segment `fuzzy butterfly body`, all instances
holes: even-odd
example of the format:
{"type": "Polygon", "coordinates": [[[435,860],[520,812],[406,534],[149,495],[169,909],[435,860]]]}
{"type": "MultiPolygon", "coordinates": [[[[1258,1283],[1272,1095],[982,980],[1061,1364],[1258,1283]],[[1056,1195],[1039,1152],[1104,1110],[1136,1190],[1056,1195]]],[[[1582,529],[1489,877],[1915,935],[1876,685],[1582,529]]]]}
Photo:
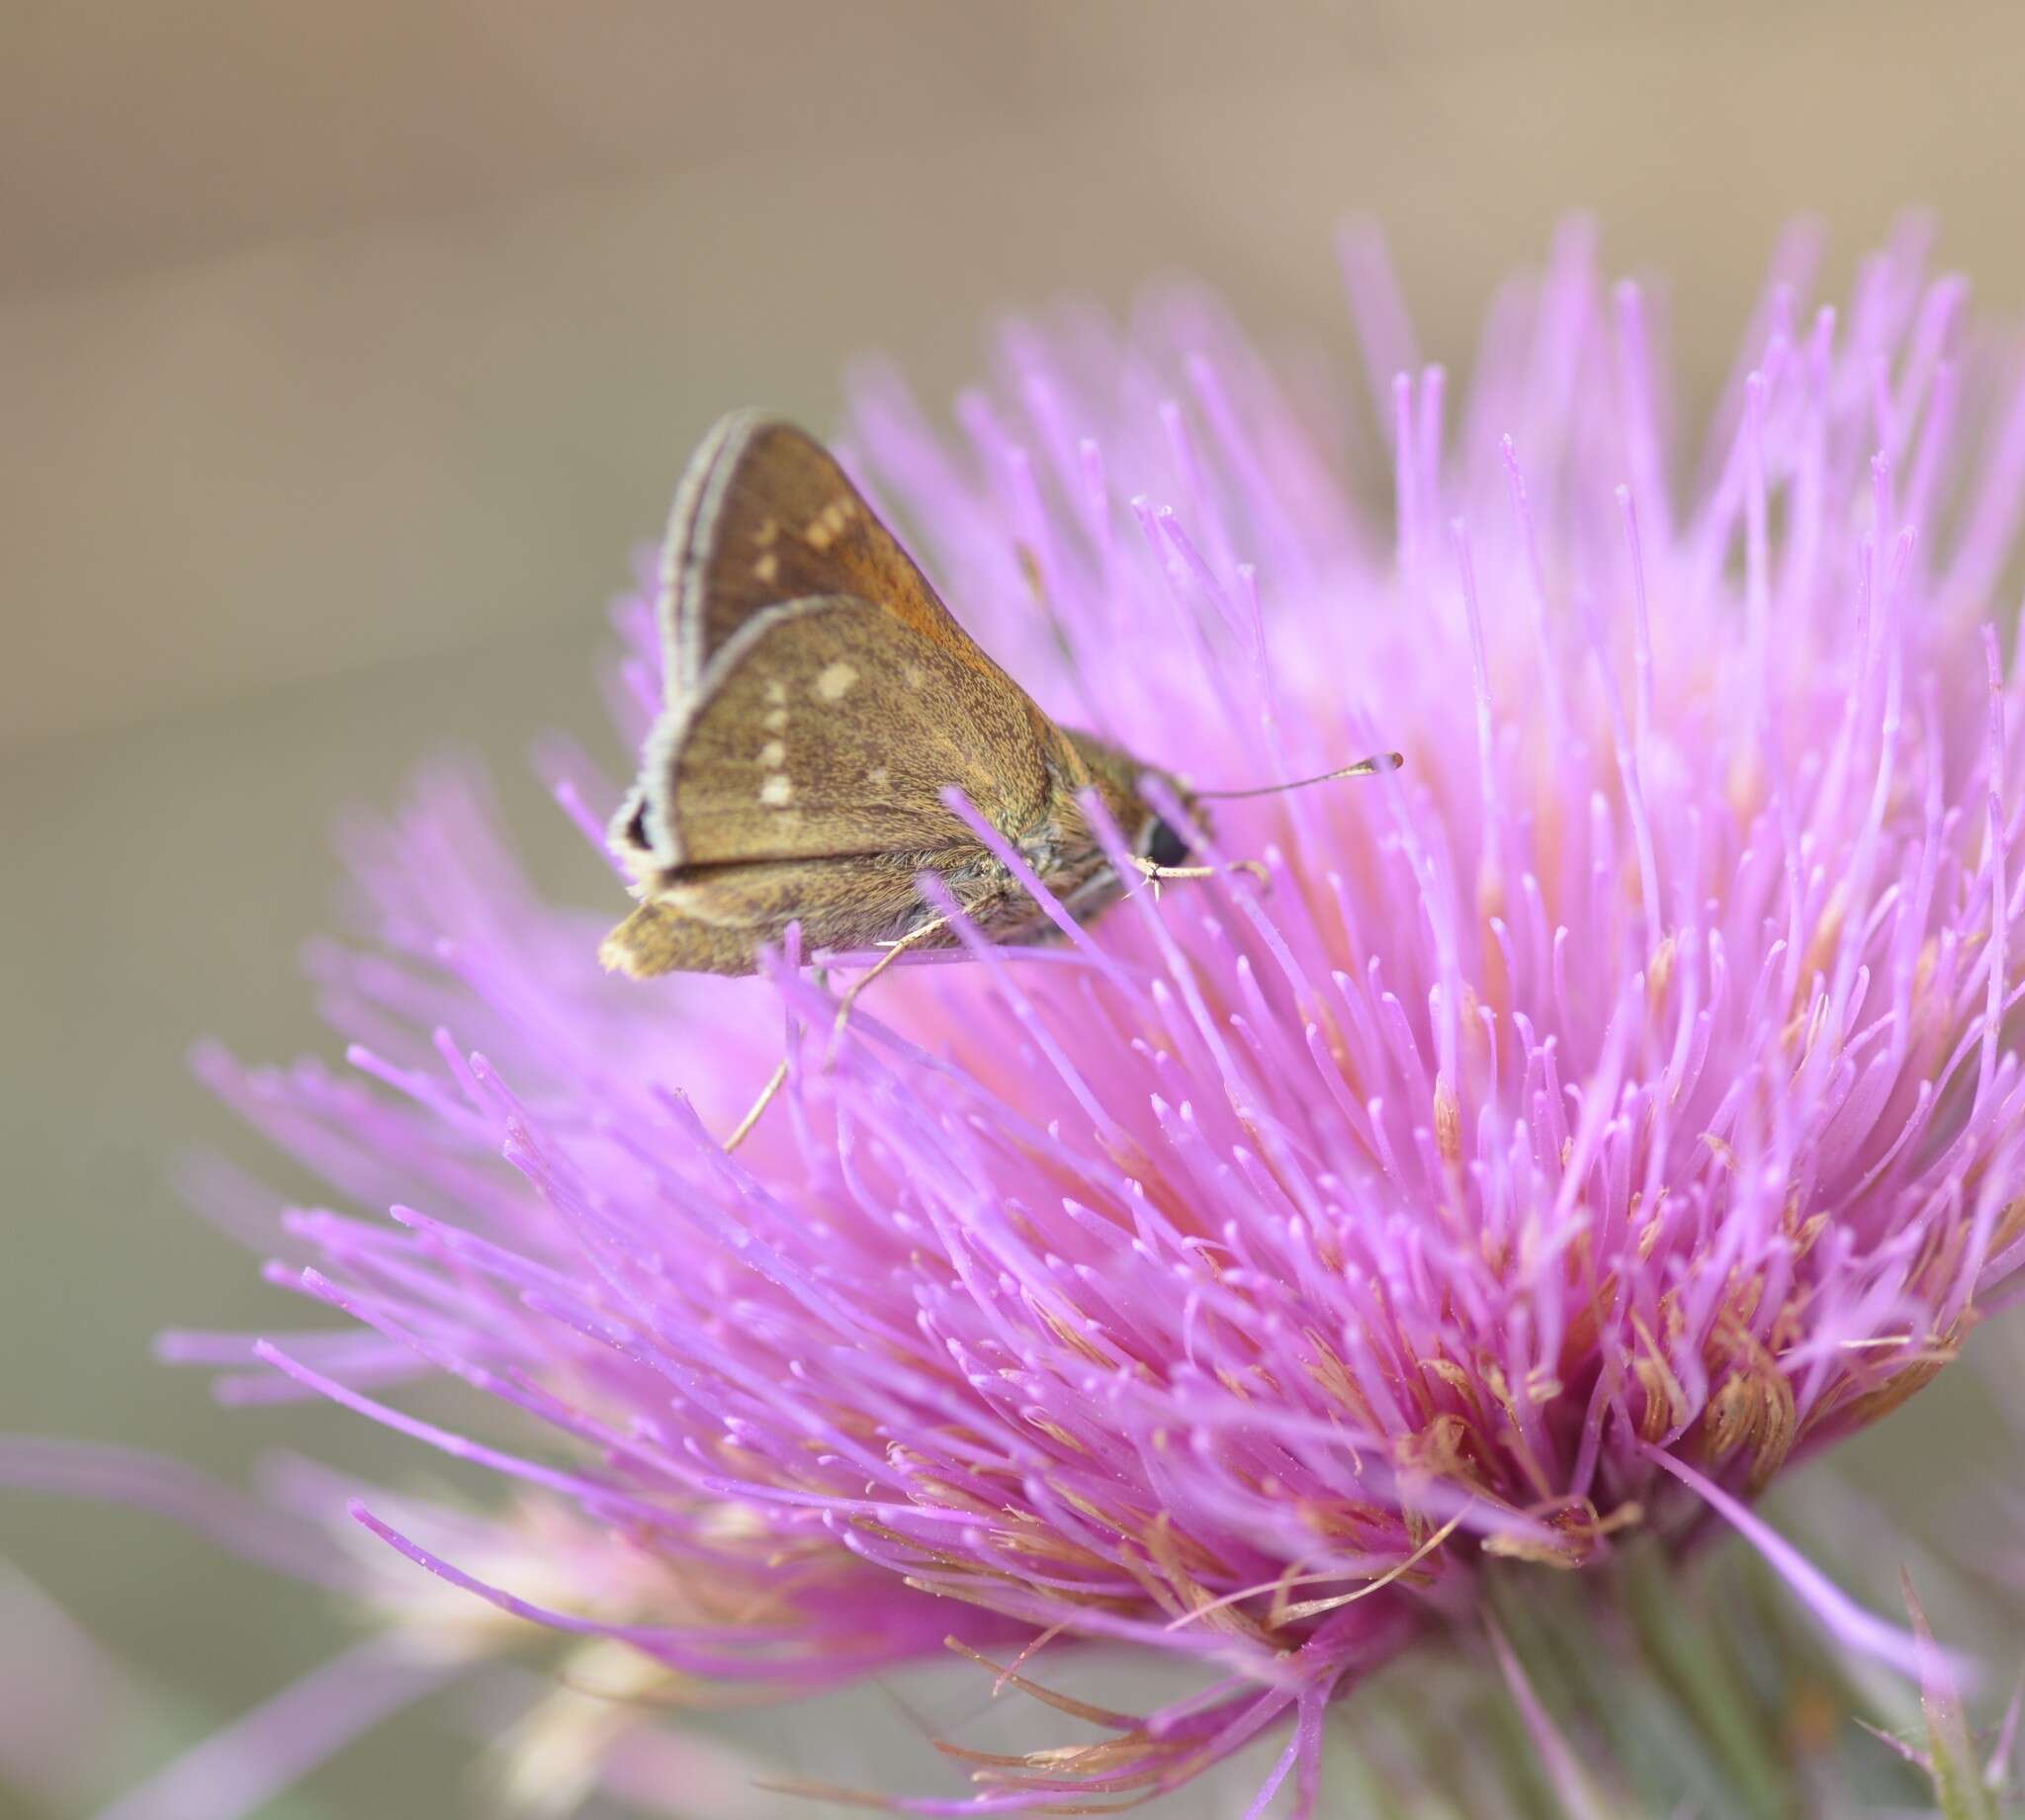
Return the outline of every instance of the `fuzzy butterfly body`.
{"type": "Polygon", "coordinates": [[[614,821],[611,839],[634,877],[639,906],[604,942],[605,965],[641,977],[675,971],[745,974],[798,922],[806,951],[863,951],[880,945],[953,946],[958,938],[921,888],[922,874],[934,875],[974,926],[996,941],[1035,940],[1053,928],[1016,877],[944,799],[957,790],[1079,919],[1091,917],[1118,896],[1122,884],[1080,800],[1094,790],[1138,856],[1173,866],[1187,848],[1137,793],[1146,768],[1106,741],[1057,727],[963,631],[829,452],[791,424],[746,412],[720,422],[694,459],[670,516],[659,607],[666,674],[666,707],[648,743],[639,780],[614,821]]]}

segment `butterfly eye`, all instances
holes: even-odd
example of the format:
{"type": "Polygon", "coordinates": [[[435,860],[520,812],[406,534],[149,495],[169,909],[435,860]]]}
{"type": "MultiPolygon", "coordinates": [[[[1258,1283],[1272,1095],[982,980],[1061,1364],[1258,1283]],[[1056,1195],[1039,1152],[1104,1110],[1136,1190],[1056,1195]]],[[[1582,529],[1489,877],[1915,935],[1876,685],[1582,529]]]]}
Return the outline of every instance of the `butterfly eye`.
{"type": "Polygon", "coordinates": [[[1189,858],[1189,848],[1186,840],[1166,821],[1155,819],[1145,841],[1145,856],[1155,866],[1165,868],[1182,866],[1189,858]]]}

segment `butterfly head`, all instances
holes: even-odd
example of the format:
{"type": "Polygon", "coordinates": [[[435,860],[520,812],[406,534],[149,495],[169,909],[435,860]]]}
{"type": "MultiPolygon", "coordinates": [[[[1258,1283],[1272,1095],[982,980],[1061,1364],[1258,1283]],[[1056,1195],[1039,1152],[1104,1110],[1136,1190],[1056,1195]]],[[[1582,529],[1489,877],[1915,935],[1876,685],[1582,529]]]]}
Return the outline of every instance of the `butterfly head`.
{"type": "Polygon", "coordinates": [[[1082,733],[1066,731],[1066,737],[1134,857],[1164,869],[1189,864],[1192,856],[1189,826],[1198,832],[1206,830],[1206,816],[1197,805],[1195,794],[1176,776],[1141,762],[1124,749],[1082,733]],[[1167,818],[1142,792],[1150,776],[1165,786],[1162,800],[1179,807],[1181,825],[1167,818]]]}
{"type": "Polygon", "coordinates": [[[1174,868],[1188,863],[1191,853],[1187,837],[1157,814],[1146,826],[1135,850],[1157,867],[1174,868]]]}

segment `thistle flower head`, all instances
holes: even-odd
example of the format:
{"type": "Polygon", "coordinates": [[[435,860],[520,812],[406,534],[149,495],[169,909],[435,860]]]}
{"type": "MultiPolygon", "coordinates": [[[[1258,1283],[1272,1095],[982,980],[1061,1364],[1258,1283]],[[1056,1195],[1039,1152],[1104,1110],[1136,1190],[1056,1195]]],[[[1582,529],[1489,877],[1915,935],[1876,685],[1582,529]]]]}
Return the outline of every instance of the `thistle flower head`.
{"type": "MultiPolygon", "coordinates": [[[[345,1208],[290,1215],[291,1280],[358,1325],[258,1350],[285,1377],[500,1473],[570,1517],[569,1574],[518,1575],[427,1518],[361,1520],[467,1594],[574,1635],[626,1646],[671,1685],[835,1686],[952,1646],[999,1665],[1095,1641],[1187,1658],[1200,1690],[1150,1715],[1079,1706],[1100,1742],[977,1765],[978,1793],[911,1811],[1001,1811],[1164,1789],[1278,1727],[1297,1812],[1314,1811],[1326,1708],[1408,1642],[1478,1611],[1489,1562],[1584,1570],[1632,1530],[1683,1538],[1710,1506],[1747,1527],[1847,1644],[1913,1658],[1749,1515],[1747,1501],[1788,1464],[1876,1419],[1932,1377],[2025,1263],[2025,1087],[2007,1026],[2025,974],[2025,754],[1997,589],[2025,489],[2025,395],[1910,236],[1866,263],[1847,306],[1808,308],[1804,240],[1787,246],[1689,481],[1653,307],[1638,286],[1606,284],[1579,225],[1492,309],[1466,396],[1417,363],[1381,260],[1360,234],[1344,250],[1378,406],[1374,434],[1251,349],[1210,298],[1164,292],[1121,328],[1088,311],[1012,328],[945,437],[880,373],[858,385],[842,451],[966,625],[1050,712],[1200,786],[1274,783],[1397,746],[1396,775],[1222,806],[1212,829],[1158,802],[1203,855],[1265,866],[1127,900],[1050,946],[966,949],[883,978],[833,1045],[830,987],[783,956],[767,982],[614,983],[595,964],[601,910],[560,912],[535,898],[468,784],[445,772],[352,847],[376,941],[312,961],[359,1080],[206,1065],[221,1091],[326,1176],[345,1208]],[[446,1374],[515,1408],[517,1439],[480,1441],[400,1411],[392,1385],[446,1374]],[[787,1043],[786,1101],[734,1157],[717,1143],[787,1043]]],[[[629,741],[660,706],[660,652],[645,593],[620,603],[613,705],[629,741]]],[[[619,791],[578,753],[551,750],[551,779],[593,840],[619,791]]]]}

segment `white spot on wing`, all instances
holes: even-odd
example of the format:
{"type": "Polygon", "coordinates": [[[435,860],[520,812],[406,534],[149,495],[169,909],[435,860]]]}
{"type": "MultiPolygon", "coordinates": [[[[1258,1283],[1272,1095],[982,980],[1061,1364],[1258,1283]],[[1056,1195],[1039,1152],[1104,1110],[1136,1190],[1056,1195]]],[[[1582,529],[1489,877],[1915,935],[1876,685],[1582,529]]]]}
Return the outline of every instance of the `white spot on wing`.
{"type": "Polygon", "coordinates": [[[854,509],[853,501],[844,499],[834,501],[803,529],[802,536],[805,542],[819,552],[826,551],[844,530],[854,509]]]}
{"type": "Polygon", "coordinates": [[[784,706],[787,700],[787,693],[785,684],[777,680],[766,682],[764,694],[766,702],[771,706],[784,706]]]}
{"type": "Polygon", "coordinates": [[[768,711],[762,718],[762,727],[770,734],[779,734],[785,731],[789,720],[788,711],[784,708],[775,708],[768,711]]]}
{"type": "Polygon", "coordinates": [[[758,799],[761,804],[770,807],[784,807],[791,802],[793,791],[791,782],[785,775],[777,774],[766,778],[758,793],[758,799]]]}
{"type": "Polygon", "coordinates": [[[786,760],[786,748],[784,742],[777,738],[766,742],[759,751],[758,758],[761,765],[770,769],[780,767],[786,760]]]}
{"type": "Polygon", "coordinates": [[[816,692],[825,700],[836,701],[845,695],[858,679],[858,673],[853,666],[843,660],[836,660],[826,666],[818,675],[815,685],[816,692]]]}

